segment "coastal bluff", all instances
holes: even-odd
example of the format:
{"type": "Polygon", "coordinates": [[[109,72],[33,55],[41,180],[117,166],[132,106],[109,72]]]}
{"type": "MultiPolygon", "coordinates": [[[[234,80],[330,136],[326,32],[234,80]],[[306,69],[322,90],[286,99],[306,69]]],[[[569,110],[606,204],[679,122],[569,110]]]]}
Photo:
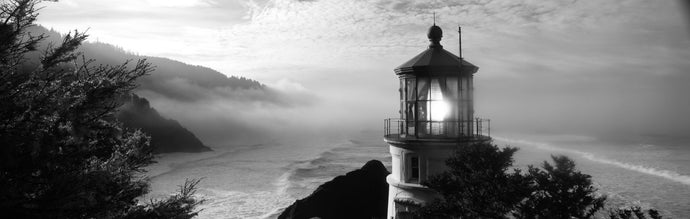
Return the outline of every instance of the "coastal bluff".
{"type": "Polygon", "coordinates": [[[386,179],[389,172],[380,161],[376,160],[369,161],[361,168],[350,172],[345,175],[337,176],[332,180],[321,185],[310,195],[303,199],[296,201],[288,207],[279,215],[278,219],[297,219],[320,218],[326,219],[351,218],[385,218],[387,211],[388,186],[386,179]]]}
{"type": "Polygon", "coordinates": [[[122,98],[124,103],[116,114],[117,119],[123,123],[124,127],[134,129],[138,129],[151,136],[151,144],[154,153],[189,152],[200,152],[211,151],[211,149],[205,145],[191,132],[185,128],[176,120],[164,118],[153,108],[152,108],[147,100],[134,94],[122,98]]]}

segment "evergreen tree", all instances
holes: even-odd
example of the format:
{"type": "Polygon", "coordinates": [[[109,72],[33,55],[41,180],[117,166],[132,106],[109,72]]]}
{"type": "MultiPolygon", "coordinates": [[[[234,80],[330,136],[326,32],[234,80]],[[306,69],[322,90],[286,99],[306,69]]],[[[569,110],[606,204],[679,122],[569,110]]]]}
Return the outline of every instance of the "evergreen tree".
{"type": "Polygon", "coordinates": [[[542,169],[536,168],[532,166],[529,167],[529,177],[532,181],[532,194],[525,201],[521,203],[514,215],[519,218],[552,218],[556,219],[583,218],[592,218],[596,212],[603,208],[606,198],[605,196],[598,197],[595,193],[598,190],[592,185],[591,176],[576,170],[574,161],[565,156],[552,156],[553,165],[545,161],[542,165],[542,169]]]}
{"type": "MultiPolygon", "coordinates": [[[[624,207],[616,209],[609,209],[609,218],[612,219],[648,219],[645,213],[640,206],[634,206],[624,207]]],[[[646,212],[650,219],[662,219],[662,217],[656,209],[650,208],[646,212]]]]}
{"type": "Polygon", "coordinates": [[[192,197],[197,181],[189,181],[182,188],[180,194],[163,201],[153,201],[146,205],[138,205],[137,198],[149,192],[149,185],[143,167],[154,162],[148,137],[140,131],[123,129],[113,115],[122,102],[117,99],[135,88],[135,80],[153,70],[143,59],[134,63],[128,62],[115,66],[89,66],[91,61],[75,51],[88,35],[75,31],[65,36],[60,45],[53,45],[44,51],[36,51],[36,46],[45,36],[28,33],[26,29],[32,25],[38,15],[35,6],[38,0],[3,0],[0,6],[0,143],[0,209],[12,218],[190,218],[198,213],[192,210],[199,202],[192,197]],[[40,52],[41,56],[39,63],[27,63],[26,54],[40,52]]]}
{"type": "Polygon", "coordinates": [[[589,218],[603,207],[606,197],[599,197],[595,196],[596,188],[592,187],[591,177],[576,170],[574,162],[565,156],[552,156],[555,165],[544,162],[541,169],[530,166],[528,173],[524,174],[518,169],[509,170],[513,163],[513,155],[519,149],[510,147],[501,149],[489,142],[484,142],[463,146],[450,158],[446,162],[449,170],[441,174],[431,176],[422,184],[438,192],[441,198],[420,208],[417,212],[418,218],[510,218],[511,215],[516,218],[589,218]]]}
{"type": "Polygon", "coordinates": [[[529,194],[529,182],[518,169],[508,172],[513,163],[513,154],[519,149],[510,147],[500,149],[490,142],[472,144],[461,147],[446,163],[450,170],[438,175],[430,176],[424,185],[438,192],[442,198],[419,209],[420,218],[504,218],[521,201],[529,194]]]}

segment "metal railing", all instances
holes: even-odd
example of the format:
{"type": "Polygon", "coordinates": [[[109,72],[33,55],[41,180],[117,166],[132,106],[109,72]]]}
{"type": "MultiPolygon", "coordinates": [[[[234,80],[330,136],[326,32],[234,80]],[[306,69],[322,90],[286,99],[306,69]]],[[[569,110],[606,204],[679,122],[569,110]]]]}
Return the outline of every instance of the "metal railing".
{"type": "Polygon", "coordinates": [[[476,118],[473,120],[437,121],[420,121],[408,120],[408,121],[396,118],[384,119],[384,137],[388,138],[413,139],[440,139],[485,138],[490,136],[490,119],[476,118]]]}

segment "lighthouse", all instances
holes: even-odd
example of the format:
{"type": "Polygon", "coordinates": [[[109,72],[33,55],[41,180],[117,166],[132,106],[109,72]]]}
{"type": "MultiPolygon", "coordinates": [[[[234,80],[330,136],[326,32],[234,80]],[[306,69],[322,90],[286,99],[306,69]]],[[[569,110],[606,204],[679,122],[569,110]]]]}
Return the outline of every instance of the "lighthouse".
{"type": "Polygon", "coordinates": [[[400,80],[399,87],[400,108],[399,117],[384,120],[384,140],[388,143],[392,161],[392,173],[386,177],[389,188],[387,218],[412,218],[411,211],[432,201],[439,196],[434,191],[420,184],[429,176],[441,173],[448,169],[444,161],[451,156],[457,148],[470,144],[490,140],[489,120],[476,118],[474,114],[474,94],[473,75],[478,71],[478,67],[462,58],[461,46],[457,56],[443,48],[441,42],[443,30],[435,24],[429,28],[427,36],[430,42],[428,48],[393,70],[400,80]]]}

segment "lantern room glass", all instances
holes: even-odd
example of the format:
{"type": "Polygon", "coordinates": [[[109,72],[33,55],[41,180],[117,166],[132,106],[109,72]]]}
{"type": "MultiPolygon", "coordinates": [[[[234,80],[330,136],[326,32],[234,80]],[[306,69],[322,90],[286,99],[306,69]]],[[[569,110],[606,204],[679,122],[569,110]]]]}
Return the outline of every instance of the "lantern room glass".
{"type": "Polygon", "coordinates": [[[452,76],[438,76],[420,77],[408,76],[400,78],[400,95],[401,105],[400,116],[403,121],[401,129],[401,134],[406,137],[412,136],[421,138],[428,137],[445,137],[454,138],[466,136],[470,136],[472,132],[472,123],[473,119],[472,104],[472,80],[471,75],[462,77],[452,76]]]}

